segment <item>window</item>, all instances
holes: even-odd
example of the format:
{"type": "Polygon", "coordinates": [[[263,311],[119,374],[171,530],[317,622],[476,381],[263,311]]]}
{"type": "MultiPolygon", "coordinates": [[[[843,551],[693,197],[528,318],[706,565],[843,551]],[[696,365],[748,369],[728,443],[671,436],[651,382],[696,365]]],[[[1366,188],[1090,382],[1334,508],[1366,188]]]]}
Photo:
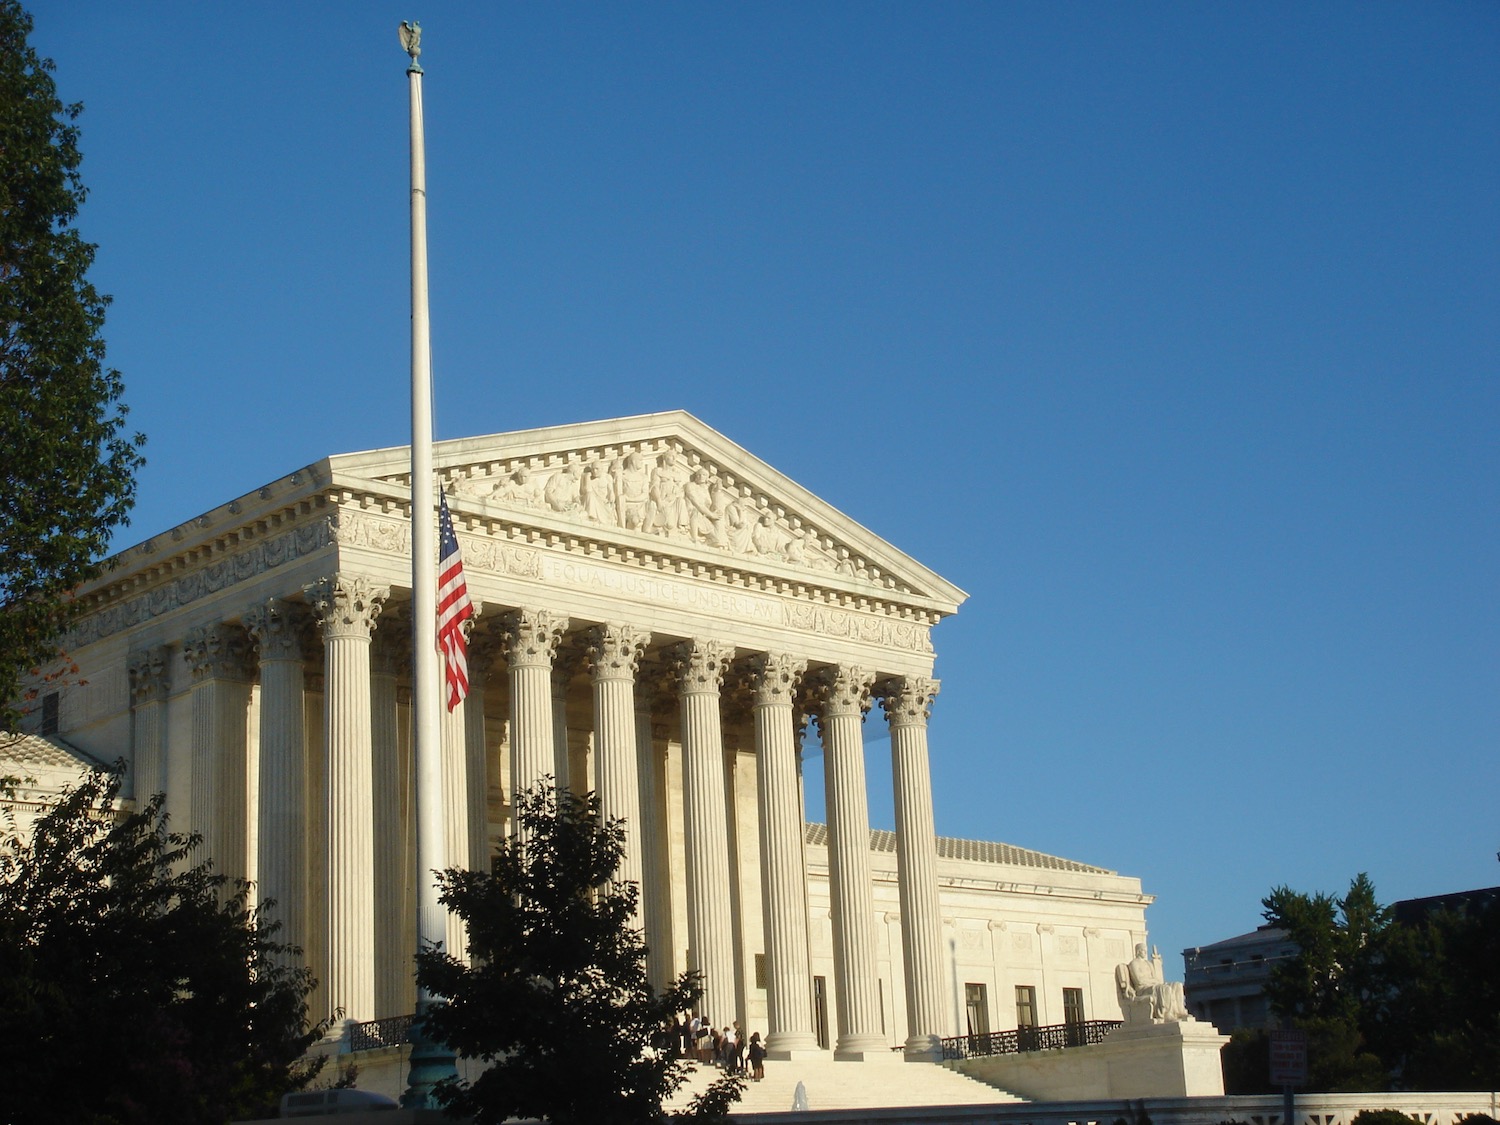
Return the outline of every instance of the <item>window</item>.
{"type": "Polygon", "coordinates": [[[1070,1024],[1084,1023],[1083,989],[1078,988],[1063,988],[1063,1000],[1064,1022],[1070,1024]]]}
{"type": "Polygon", "coordinates": [[[1063,988],[1063,1003],[1064,1021],[1067,1026],[1066,1041],[1068,1046],[1082,1045],[1085,1041],[1083,1025],[1084,1019],[1083,990],[1079,988],[1063,988]]]}
{"type": "Polygon", "coordinates": [[[970,1038],[970,1052],[987,1052],[990,1028],[988,1016],[987,992],[985,983],[965,983],[967,1034],[970,1038]]]}
{"type": "Polygon", "coordinates": [[[755,989],[765,990],[767,986],[766,965],[766,954],[754,954],[754,971],[755,989]]]}
{"type": "Polygon", "coordinates": [[[44,696],[42,700],[40,733],[44,735],[57,734],[59,727],[59,696],[57,692],[51,692],[44,696]]]}
{"type": "Polygon", "coordinates": [[[1019,1050],[1037,1050],[1036,1035],[1032,1029],[1037,1026],[1037,1014],[1036,991],[1034,986],[1024,985],[1015,987],[1017,1037],[1019,1050]]]}
{"type": "Polygon", "coordinates": [[[1037,1026],[1036,990],[1034,986],[1016,986],[1015,990],[1016,1008],[1016,1024],[1018,1028],[1028,1028],[1037,1026]]]}

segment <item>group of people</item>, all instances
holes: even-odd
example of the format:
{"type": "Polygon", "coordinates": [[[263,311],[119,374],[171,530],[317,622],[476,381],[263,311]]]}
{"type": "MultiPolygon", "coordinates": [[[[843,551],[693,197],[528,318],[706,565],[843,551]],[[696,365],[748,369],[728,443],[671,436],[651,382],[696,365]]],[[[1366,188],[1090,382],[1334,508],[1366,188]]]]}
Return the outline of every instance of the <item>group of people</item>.
{"type": "Polygon", "coordinates": [[[688,1013],[670,1029],[677,1055],[719,1067],[729,1074],[742,1074],[756,1081],[763,1079],[766,1050],[759,1032],[755,1032],[746,1039],[737,1020],[721,1030],[713,1026],[712,1021],[696,1013],[688,1013]]]}

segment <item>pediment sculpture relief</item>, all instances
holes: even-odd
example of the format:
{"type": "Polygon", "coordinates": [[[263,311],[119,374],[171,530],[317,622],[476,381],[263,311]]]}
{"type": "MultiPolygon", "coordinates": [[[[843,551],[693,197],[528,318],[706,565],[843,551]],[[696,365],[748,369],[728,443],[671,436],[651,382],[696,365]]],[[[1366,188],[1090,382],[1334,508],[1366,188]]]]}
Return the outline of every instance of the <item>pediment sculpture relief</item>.
{"type": "Polygon", "coordinates": [[[536,458],[482,468],[454,481],[455,492],[517,509],[539,511],[592,523],[716,548],[737,556],[764,559],[841,575],[896,589],[897,582],[836,541],[808,526],[763,495],[693,453],[669,447],[658,451],[632,450],[615,455],[570,455],[540,464],[536,458]]]}

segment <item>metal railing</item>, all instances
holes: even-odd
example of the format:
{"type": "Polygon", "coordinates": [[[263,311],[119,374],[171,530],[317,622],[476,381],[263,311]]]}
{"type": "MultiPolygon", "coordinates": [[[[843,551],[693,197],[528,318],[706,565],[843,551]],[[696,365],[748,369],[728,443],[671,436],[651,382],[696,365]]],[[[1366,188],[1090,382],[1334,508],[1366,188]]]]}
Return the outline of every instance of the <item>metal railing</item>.
{"type": "Polygon", "coordinates": [[[1005,1031],[942,1039],[943,1060],[956,1060],[982,1056],[1066,1048],[1099,1043],[1112,1031],[1121,1025],[1121,1021],[1097,1020],[1062,1024],[1026,1027],[1005,1031]]]}
{"type": "Polygon", "coordinates": [[[403,1015],[355,1024],[350,1030],[349,1051],[368,1051],[403,1044],[407,1041],[414,1015],[403,1015]]]}

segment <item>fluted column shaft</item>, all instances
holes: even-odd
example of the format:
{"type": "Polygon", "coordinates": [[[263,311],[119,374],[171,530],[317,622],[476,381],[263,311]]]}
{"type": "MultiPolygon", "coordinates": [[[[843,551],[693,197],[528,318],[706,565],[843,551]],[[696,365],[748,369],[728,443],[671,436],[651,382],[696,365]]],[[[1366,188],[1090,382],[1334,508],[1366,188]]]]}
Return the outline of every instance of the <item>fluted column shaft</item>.
{"type": "Polygon", "coordinates": [[[247,611],[244,620],[260,656],[259,790],[257,868],[261,906],[274,900],[272,916],[283,924],[278,938],[305,951],[309,948],[307,862],[308,819],[305,788],[302,783],[307,766],[302,629],[306,622],[291,605],[275,600],[247,611]]]}
{"type": "MultiPolygon", "coordinates": [[[[635,702],[635,679],[640,659],[651,634],[628,625],[615,623],[595,628],[589,636],[588,653],[594,712],[596,783],[603,820],[624,820],[625,850],[617,876],[621,882],[633,882],[640,890],[643,876],[643,828],[641,811],[635,702]]],[[[633,924],[641,926],[643,905],[638,896],[633,924]]]]}
{"type": "Polygon", "coordinates": [[[565,617],[543,610],[522,610],[505,615],[503,622],[503,634],[508,662],[511,712],[511,772],[513,809],[521,792],[534,786],[546,776],[555,775],[555,742],[551,669],[557,646],[568,623],[565,617]]]}
{"type": "MultiPolygon", "coordinates": [[[[190,829],[201,834],[216,870],[234,879],[247,875],[247,821],[248,709],[250,698],[249,642],[243,628],[221,623],[191,630],[184,641],[184,655],[191,671],[192,761],[190,829]]],[[[226,886],[225,894],[233,893],[233,886],[226,886]]]]}
{"type": "Polygon", "coordinates": [[[155,794],[167,792],[167,780],[165,708],[170,686],[170,649],[163,644],[131,655],[128,664],[132,711],[132,772],[133,794],[139,808],[143,807],[155,794]]]}
{"type": "Polygon", "coordinates": [[[896,825],[899,900],[903,947],[908,1033],[906,1049],[909,1058],[940,1059],[944,1012],[942,924],[938,893],[936,833],[932,798],[927,733],[928,714],[939,685],[934,679],[908,677],[885,684],[881,702],[886,712],[891,739],[896,825]]]}
{"type": "MultiPolygon", "coordinates": [[[[470,868],[468,755],[467,750],[468,725],[467,714],[470,701],[467,697],[450,708],[445,706],[441,716],[441,736],[444,824],[443,869],[470,868]]],[[[445,951],[461,961],[467,960],[467,933],[461,918],[451,910],[445,917],[445,951]]]]}
{"type": "Polygon", "coordinates": [[[490,870],[488,739],[486,724],[487,681],[496,655],[497,643],[490,633],[475,638],[469,647],[468,656],[470,686],[465,705],[466,734],[465,739],[468,845],[468,866],[471,870],[486,871],[490,870]]]}
{"type": "Polygon", "coordinates": [[[666,806],[664,764],[654,738],[652,715],[653,696],[649,686],[637,685],[635,717],[641,827],[643,915],[647,948],[647,975],[654,989],[665,989],[673,976],[673,930],[670,867],[664,811],[666,806]]]}
{"type": "Polygon", "coordinates": [[[327,1004],[342,1009],[346,1020],[362,1021],[374,1018],[374,881],[373,769],[370,637],[388,589],[375,587],[359,577],[340,576],[317,583],[308,592],[321,627],[325,650],[325,849],[328,885],[326,906],[328,955],[327,1004]]]}
{"type": "Polygon", "coordinates": [[[405,983],[413,971],[412,948],[405,939],[407,914],[406,899],[406,862],[407,828],[402,813],[403,770],[401,761],[398,675],[411,653],[410,629],[406,621],[390,618],[383,621],[372,643],[371,708],[372,796],[374,873],[374,932],[375,1010],[377,1019],[408,1013],[405,983]]]}
{"type": "Polygon", "coordinates": [[[819,725],[824,751],[832,923],[839,1034],[835,1056],[856,1057],[887,1050],[881,1030],[875,956],[875,924],[869,853],[870,839],[862,734],[863,716],[869,705],[872,675],[855,666],[829,669],[823,679],[819,725]]]}
{"type": "Polygon", "coordinates": [[[698,639],[679,646],[674,655],[679,675],[683,762],[684,814],[686,847],[688,934],[688,967],[701,973],[704,991],[700,1010],[722,1027],[741,1015],[735,1009],[734,939],[729,887],[728,838],[720,699],[721,683],[734,648],[716,641],[698,639]]]}
{"type": "Polygon", "coordinates": [[[768,654],[751,658],[751,685],[754,696],[754,725],[758,767],[758,803],[763,922],[767,967],[768,1035],[766,1046],[774,1057],[787,1058],[795,1052],[816,1050],[808,956],[808,915],[802,843],[804,829],[797,779],[797,741],[793,708],[794,694],[806,663],[784,654],[768,654]]]}

